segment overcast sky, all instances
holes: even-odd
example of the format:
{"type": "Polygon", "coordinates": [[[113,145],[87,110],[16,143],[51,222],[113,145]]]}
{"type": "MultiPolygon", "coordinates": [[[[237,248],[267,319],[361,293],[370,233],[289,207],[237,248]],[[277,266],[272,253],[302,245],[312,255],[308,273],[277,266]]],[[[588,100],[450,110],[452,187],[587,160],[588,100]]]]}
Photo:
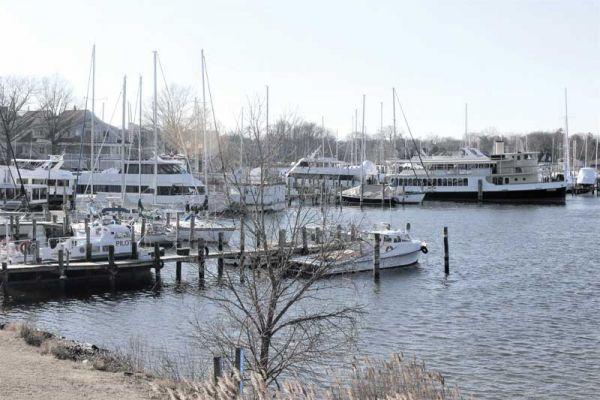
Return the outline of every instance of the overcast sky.
{"type": "MultiPolygon", "coordinates": [[[[523,0],[483,1],[408,1],[392,0],[300,1],[188,0],[152,1],[111,0],[98,1],[68,0],[39,1],[27,0],[0,0],[0,74],[41,75],[59,73],[71,81],[79,98],[85,97],[92,44],[97,46],[97,104],[105,103],[105,119],[109,121],[125,73],[130,81],[129,95],[135,95],[139,73],[145,77],[144,93],[151,94],[152,50],[159,50],[167,81],[200,88],[200,50],[205,50],[218,120],[231,127],[248,98],[263,96],[265,84],[270,86],[271,115],[293,112],[319,124],[323,116],[327,127],[344,135],[350,130],[355,108],[361,108],[362,94],[367,96],[366,127],[371,134],[380,126],[380,102],[384,103],[384,124],[392,124],[391,88],[395,86],[415,135],[464,135],[464,106],[469,103],[469,130],[479,131],[492,127],[507,133],[560,128],[564,123],[563,88],[568,87],[571,132],[598,131],[600,124],[600,0],[528,1],[523,0]]],[[[111,122],[118,125],[121,117],[118,109],[111,122]]]]}

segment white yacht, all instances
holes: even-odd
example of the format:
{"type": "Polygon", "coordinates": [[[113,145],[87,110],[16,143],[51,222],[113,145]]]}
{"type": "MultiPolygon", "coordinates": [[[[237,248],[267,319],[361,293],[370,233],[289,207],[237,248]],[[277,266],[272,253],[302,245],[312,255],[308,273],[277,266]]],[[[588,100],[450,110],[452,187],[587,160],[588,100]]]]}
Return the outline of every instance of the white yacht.
{"type": "Polygon", "coordinates": [[[325,269],[325,275],[331,275],[367,271],[373,271],[373,254],[374,248],[373,244],[376,232],[380,236],[380,269],[385,269],[409,266],[417,263],[421,252],[427,253],[427,243],[412,239],[408,231],[392,229],[388,223],[382,223],[376,225],[370,230],[363,233],[364,237],[359,239],[340,250],[332,250],[310,255],[294,257],[293,261],[308,272],[317,269],[325,269]]]}
{"type": "Polygon", "coordinates": [[[361,185],[342,191],[342,201],[351,204],[359,204],[380,206],[383,205],[414,204],[421,204],[425,196],[425,192],[421,191],[412,191],[404,190],[397,186],[390,186],[386,184],[372,184],[368,185],[361,185]]]}
{"type": "Polygon", "coordinates": [[[47,203],[47,186],[40,184],[26,184],[0,183],[0,209],[8,211],[38,210],[42,210],[47,203]]]}
{"type": "MultiPolygon", "coordinates": [[[[192,226],[192,219],[194,219],[194,234],[191,240],[202,239],[208,243],[218,243],[219,233],[223,233],[223,243],[227,245],[235,229],[235,224],[227,220],[219,219],[209,219],[198,217],[193,214],[189,214],[180,221],[179,232],[182,240],[189,240],[192,226]]],[[[176,221],[171,220],[171,229],[176,230],[176,221]]]]}
{"type": "Polygon", "coordinates": [[[126,171],[123,175],[119,169],[113,168],[98,172],[82,171],[79,176],[77,184],[77,194],[93,193],[98,197],[124,198],[127,204],[137,204],[139,199],[145,205],[168,206],[204,205],[207,200],[205,193],[205,187],[202,181],[193,177],[177,160],[164,160],[159,157],[155,160],[147,160],[141,161],[129,160],[124,163],[126,171]]]}
{"type": "Polygon", "coordinates": [[[565,202],[566,185],[565,181],[554,181],[549,176],[543,177],[538,166],[537,152],[526,152],[504,153],[504,141],[498,140],[495,144],[493,154],[488,157],[476,148],[463,148],[458,156],[431,156],[413,160],[412,167],[404,168],[399,172],[388,174],[387,179],[393,185],[408,191],[425,190],[425,200],[477,201],[492,202],[539,203],[557,203],[561,204],[565,202]],[[422,162],[422,166],[415,165],[422,162]]]}
{"type": "Polygon", "coordinates": [[[282,174],[279,170],[267,171],[265,175],[261,175],[261,168],[255,168],[248,172],[240,171],[231,177],[229,186],[228,195],[231,210],[252,211],[280,211],[286,208],[286,185],[282,178],[285,176],[285,170],[282,174]]]}
{"type": "Polygon", "coordinates": [[[377,167],[370,161],[366,160],[360,165],[351,165],[335,158],[327,157],[318,157],[314,155],[302,158],[293,165],[287,173],[288,183],[296,187],[302,187],[305,185],[310,185],[313,180],[318,181],[325,180],[327,187],[337,186],[338,182],[340,187],[350,188],[361,182],[361,180],[367,181],[369,177],[377,176],[377,167]]]}
{"type": "Polygon", "coordinates": [[[71,200],[74,192],[75,182],[75,177],[72,172],[62,169],[64,162],[63,157],[59,155],[50,155],[48,160],[28,159],[17,159],[16,164],[19,168],[22,183],[27,184],[38,184],[47,186],[48,194],[48,201],[49,205],[55,205],[62,204],[66,196],[68,200],[71,200]]]}

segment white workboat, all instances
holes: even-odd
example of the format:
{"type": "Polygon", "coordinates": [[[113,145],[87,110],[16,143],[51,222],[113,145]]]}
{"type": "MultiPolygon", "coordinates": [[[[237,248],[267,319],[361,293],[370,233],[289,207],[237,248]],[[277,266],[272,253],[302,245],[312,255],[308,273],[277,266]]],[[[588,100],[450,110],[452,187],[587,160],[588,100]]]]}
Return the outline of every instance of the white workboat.
{"type": "MultiPolygon", "coordinates": [[[[109,246],[114,246],[114,254],[115,258],[130,258],[132,254],[131,235],[131,227],[120,223],[114,219],[105,217],[97,220],[90,224],[90,242],[92,247],[92,251],[91,255],[93,260],[108,260],[109,246]]],[[[65,239],[59,242],[53,247],[46,247],[40,248],[40,257],[43,262],[52,262],[58,260],[58,251],[61,249],[68,253],[69,260],[83,260],[86,256],[86,232],[83,224],[73,224],[73,236],[65,239]]],[[[138,254],[137,259],[142,260],[148,260],[152,258],[153,250],[146,250],[138,246],[138,254]]]]}
{"type": "Polygon", "coordinates": [[[342,191],[342,199],[345,203],[354,204],[373,205],[382,205],[382,203],[386,205],[409,204],[421,204],[425,196],[425,191],[406,191],[399,187],[394,187],[383,184],[371,184],[367,185],[361,185],[342,191]]]}
{"type": "MultiPolygon", "coordinates": [[[[217,243],[219,239],[219,233],[223,233],[223,243],[227,244],[236,228],[234,223],[230,221],[221,219],[212,219],[200,218],[193,214],[189,214],[180,221],[179,229],[179,233],[181,240],[189,240],[192,226],[192,219],[194,219],[194,232],[192,240],[202,239],[208,243],[217,243]]],[[[176,222],[171,220],[171,228],[176,230],[176,222]]]]}
{"type": "Polygon", "coordinates": [[[335,249],[305,256],[294,257],[293,261],[302,269],[308,272],[320,270],[325,275],[332,275],[368,271],[373,271],[374,234],[380,234],[380,269],[388,269],[408,266],[417,263],[421,252],[427,253],[427,244],[422,241],[411,239],[408,231],[390,229],[390,224],[383,223],[364,233],[364,237],[359,239],[355,242],[351,243],[345,248],[339,250],[335,249]]]}

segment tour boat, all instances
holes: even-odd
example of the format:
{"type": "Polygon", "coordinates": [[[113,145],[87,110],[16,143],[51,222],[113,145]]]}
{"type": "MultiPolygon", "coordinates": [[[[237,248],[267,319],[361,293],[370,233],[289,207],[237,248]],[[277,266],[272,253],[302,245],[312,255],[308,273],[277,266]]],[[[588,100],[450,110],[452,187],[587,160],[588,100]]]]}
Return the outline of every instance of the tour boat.
{"type": "Polygon", "coordinates": [[[421,204],[426,194],[422,191],[404,191],[397,186],[393,187],[385,184],[372,184],[370,185],[361,185],[342,191],[342,201],[346,203],[355,204],[374,205],[381,206],[382,204],[386,205],[407,204],[421,204]]]}
{"type": "Polygon", "coordinates": [[[176,160],[164,160],[159,157],[155,159],[141,161],[129,160],[124,163],[125,174],[121,173],[121,169],[113,168],[101,171],[82,171],[79,176],[77,187],[77,194],[92,193],[100,197],[118,197],[123,198],[127,204],[137,204],[139,200],[145,205],[170,206],[203,205],[206,201],[205,188],[203,182],[195,178],[176,160]]]}
{"type": "Polygon", "coordinates": [[[526,152],[504,153],[504,141],[496,141],[494,154],[488,157],[476,148],[463,148],[459,156],[439,156],[423,157],[419,160],[413,160],[414,167],[403,169],[387,175],[387,179],[394,187],[401,187],[407,191],[425,191],[425,200],[473,201],[491,202],[552,203],[565,204],[566,181],[554,181],[549,177],[541,176],[537,161],[537,152],[526,152]],[[415,166],[422,161],[422,166],[415,166]]]}
{"type": "Polygon", "coordinates": [[[390,224],[382,223],[377,225],[372,229],[363,233],[365,237],[349,243],[345,248],[325,250],[316,254],[294,257],[293,262],[308,273],[319,270],[325,275],[332,275],[373,270],[373,257],[375,234],[379,234],[380,260],[379,269],[386,269],[409,266],[417,263],[421,252],[427,253],[427,244],[422,241],[412,239],[408,231],[391,229],[390,224]]]}
{"type": "MultiPolygon", "coordinates": [[[[17,159],[16,161],[21,179],[20,181],[25,184],[41,184],[47,186],[48,194],[48,201],[49,205],[59,205],[63,203],[64,199],[71,200],[74,192],[75,182],[75,177],[72,172],[62,169],[64,163],[63,156],[59,155],[50,155],[48,159],[44,160],[34,159],[17,159]]],[[[13,163],[12,169],[16,171],[13,163]]]]}
{"type": "Polygon", "coordinates": [[[47,186],[42,184],[24,184],[0,183],[0,210],[13,211],[42,210],[45,204],[47,206],[47,186]]]}

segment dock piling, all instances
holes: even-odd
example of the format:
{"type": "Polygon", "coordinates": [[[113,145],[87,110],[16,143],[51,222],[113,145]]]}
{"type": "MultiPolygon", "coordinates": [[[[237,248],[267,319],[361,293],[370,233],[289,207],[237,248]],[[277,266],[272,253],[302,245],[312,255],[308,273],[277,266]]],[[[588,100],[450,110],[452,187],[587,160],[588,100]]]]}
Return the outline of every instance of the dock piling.
{"type": "MultiPolygon", "coordinates": [[[[181,282],[182,266],[182,261],[176,261],[176,282],[181,282]]],[[[188,256],[189,256],[190,252],[190,248],[177,248],[176,253],[177,255],[188,256]]]]}
{"type": "Polygon", "coordinates": [[[204,239],[200,237],[198,244],[198,266],[199,282],[199,286],[204,289],[205,283],[205,252],[204,239]]]}
{"type": "Polygon", "coordinates": [[[444,271],[446,275],[448,275],[450,271],[449,264],[449,254],[448,233],[448,227],[444,227],[443,230],[443,235],[444,255],[444,271]]]}
{"type": "Polygon", "coordinates": [[[373,277],[375,281],[379,280],[380,274],[380,233],[374,233],[374,238],[373,261],[373,277]]]}
{"type": "Polygon", "coordinates": [[[482,179],[478,179],[478,189],[477,196],[478,202],[482,202],[483,200],[483,181],[482,179]]]}
{"type": "Polygon", "coordinates": [[[160,262],[160,248],[158,244],[159,243],[154,243],[154,259],[153,257],[154,264],[153,266],[155,270],[155,276],[157,280],[160,280],[161,260],[160,262]]]}
{"type": "Polygon", "coordinates": [[[89,223],[89,217],[85,217],[85,225],[86,245],[86,261],[91,261],[92,257],[92,251],[91,240],[90,235],[91,235],[89,223]]]}
{"type": "Polygon", "coordinates": [[[131,229],[131,257],[132,259],[136,259],[138,258],[137,245],[135,234],[135,228],[132,224],[131,229]]]}
{"type": "Polygon", "coordinates": [[[8,267],[7,263],[6,262],[2,262],[2,285],[3,291],[6,291],[7,286],[9,278],[8,267]]]}
{"type": "Polygon", "coordinates": [[[223,247],[224,243],[223,232],[219,232],[218,235],[218,249],[219,253],[218,262],[218,277],[220,280],[223,274],[224,263],[223,252],[223,247]]]}
{"type": "Polygon", "coordinates": [[[179,246],[180,240],[180,214],[178,210],[176,213],[176,246],[179,246]]]}
{"type": "Polygon", "coordinates": [[[213,373],[214,383],[217,384],[220,377],[221,377],[222,373],[222,361],[221,357],[217,356],[216,356],[214,357],[213,358],[213,373]]]}
{"type": "Polygon", "coordinates": [[[301,227],[302,245],[302,252],[303,254],[307,254],[308,252],[308,243],[307,230],[305,226],[303,226],[301,227]]]}
{"type": "Polygon", "coordinates": [[[190,226],[190,232],[189,236],[190,248],[193,248],[193,243],[195,235],[195,214],[193,214],[191,215],[190,226]]]}
{"type": "Polygon", "coordinates": [[[66,270],[64,260],[64,250],[59,248],[58,253],[58,263],[59,275],[59,279],[63,280],[66,279],[66,270]]]}

